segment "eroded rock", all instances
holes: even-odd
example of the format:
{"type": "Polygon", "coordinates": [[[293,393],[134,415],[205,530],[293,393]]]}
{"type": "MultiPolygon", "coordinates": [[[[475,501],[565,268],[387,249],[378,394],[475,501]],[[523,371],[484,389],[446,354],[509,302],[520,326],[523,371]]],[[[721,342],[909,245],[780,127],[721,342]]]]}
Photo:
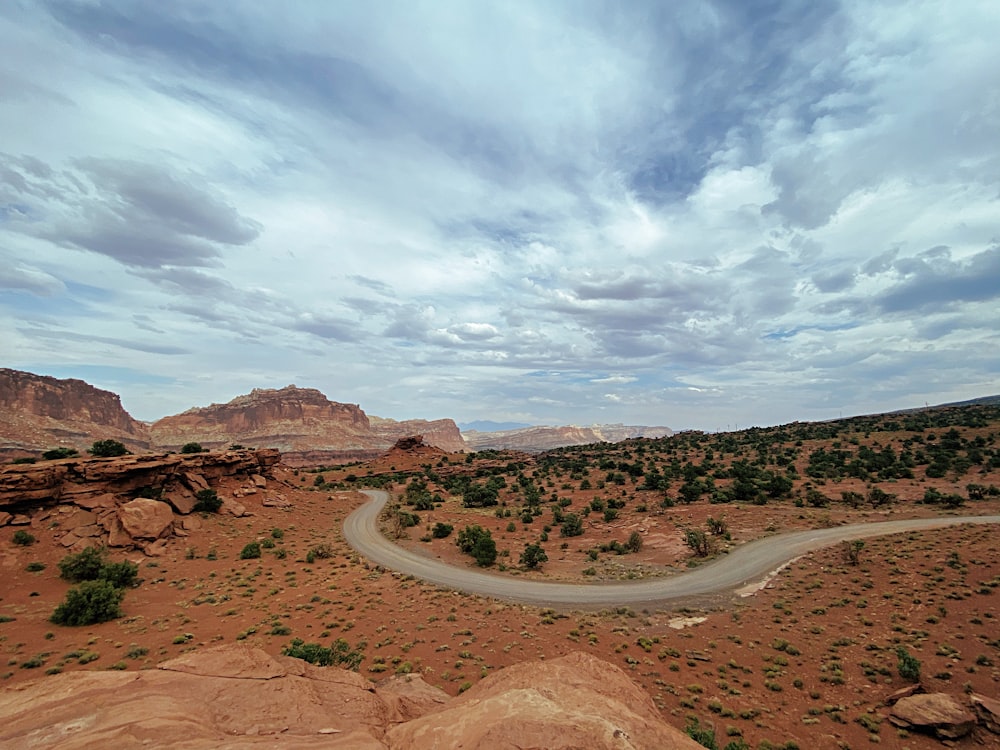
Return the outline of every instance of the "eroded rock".
{"type": "Polygon", "coordinates": [[[927,693],[900,698],[892,708],[889,715],[890,721],[897,726],[933,733],[941,739],[958,739],[968,734],[976,724],[976,717],[952,696],[944,693],[927,693]]]}

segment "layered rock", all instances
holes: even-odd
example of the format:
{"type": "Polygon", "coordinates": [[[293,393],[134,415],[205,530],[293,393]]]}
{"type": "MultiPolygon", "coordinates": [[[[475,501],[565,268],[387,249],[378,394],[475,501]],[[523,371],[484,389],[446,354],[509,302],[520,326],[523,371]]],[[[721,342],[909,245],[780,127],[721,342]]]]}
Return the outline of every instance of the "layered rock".
{"type": "MultiPolygon", "coordinates": [[[[164,547],[164,539],[182,531],[178,518],[193,512],[198,491],[211,488],[224,478],[242,478],[246,488],[239,495],[256,494],[267,487],[267,475],[281,457],[276,450],[214,453],[128,456],[113,458],[75,458],[30,465],[16,465],[0,468],[0,525],[21,523],[54,528],[56,541],[73,550],[94,544],[143,549],[148,554],[158,554],[164,547]]],[[[222,511],[238,516],[246,513],[246,508],[233,497],[225,497],[222,511]]],[[[275,504],[283,501],[274,493],[261,492],[261,502],[275,504]]]]}
{"type": "Polygon", "coordinates": [[[584,653],[544,662],[527,663],[499,671],[454,700],[414,675],[390,680],[377,686],[357,674],[334,668],[320,668],[238,643],[190,653],[152,669],[135,672],[76,672],[61,674],[0,690],[0,745],[14,747],[57,747],[68,750],[96,747],[182,747],[187,749],[260,747],[401,750],[453,747],[478,748],[515,747],[697,750],[701,746],[661,720],[649,697],[619,669],[584,653]]]}
{"type": "Polygon", "coordinates": [[[281,389],[256,389],[227,403],[191,409],[181,414],[161,419],[151,425],[150,432],[155,443],[159,448],[177,450],[187,442],[196,442],[213,449],[235,444],[273,447],[288,455],[291,464],[304,464],[303,457],[308,456],[316,463],[335,462],[339,454],[372,456],[389,449],[398,438],[417,433],[423,434],[428,443],[449,451],[463,451],[464,445],[460,431],[452,420],[415,420],[398,422],[369,416],[357,405],[331,401],[318,390],[291,385],[281,389]]]}
{"type": "Polygon", "coordinates": [[[665,427],[630,426],[619,424],[584,426],[541,426],[494,432],[466,431],[463,436],[469,450],[477,451],[490,449],[497,450],[509,449],[535,453],[560,447],[608,442],[612,443],[638,437],[657,438],[672,435],[673,431],[665,427]]]}
{"type": "Polygon", "coordinates": [[[150,446],[150,437],[147,425],[132,418],[122,406],[119,396],[76,379],[60,379],[0,367],[0,452],[11,456],[29,455],[38,451],[58,447],[73,448],[82,452],[96,440],[114,438],[134,450],[147,450],[150,446]]]}
{"type": "Polygon", "coordinates": [[[951,740],[963,737],[971,732],[976,723],[976,716],[953,697],[944,693],[915,694],[899,699],[892,707],[889,716],[890,721],[897,726],[910,730],[917,730],[932,733],[942,739],[951,740]]]}

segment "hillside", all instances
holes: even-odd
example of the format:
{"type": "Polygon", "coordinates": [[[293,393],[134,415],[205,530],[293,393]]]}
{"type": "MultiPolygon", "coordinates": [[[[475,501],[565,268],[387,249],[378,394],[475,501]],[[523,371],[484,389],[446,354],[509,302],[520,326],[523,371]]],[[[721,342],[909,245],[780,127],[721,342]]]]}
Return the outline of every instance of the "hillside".
{"type": "Polygon", "coordinates": [[[656,438],[672,435],[673,431],[666,427],[629,426],[621,424],[605,424],[586,427],[574,426],[538,426],[488,432],[473,430],[463,432],[464,440],[471,450],[517,450],[533,453],[537,453],[565,446],[577,446],[603,442],[614,443],[639,437],[656,438]]]}

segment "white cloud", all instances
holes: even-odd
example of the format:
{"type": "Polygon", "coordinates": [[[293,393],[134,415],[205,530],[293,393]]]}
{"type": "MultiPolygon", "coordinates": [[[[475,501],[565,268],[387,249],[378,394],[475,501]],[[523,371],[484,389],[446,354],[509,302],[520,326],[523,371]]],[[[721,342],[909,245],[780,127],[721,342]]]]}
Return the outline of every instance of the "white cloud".
{"type": "Polygon", "coordinates": [[[781,421],[980,395],[995,382],[998,316],[995,256],[998,236],[1000,9],[977,1],[774,5],[632,2],[612,9],[578,4],[381,3],[378,8],[302,3],[286,9],[181,2],[160,6],[43,2],[0,7],[0,85],[9,95],[0,114],[0,287],[6,363],[29,370],[123,366],[170,379],[170,385],[121,395],[139,417],[152,418],[263,386],[310,385],[383,416],[474,419],[516,414],[521,421],[659,423],[677,427],[781,421]]]}

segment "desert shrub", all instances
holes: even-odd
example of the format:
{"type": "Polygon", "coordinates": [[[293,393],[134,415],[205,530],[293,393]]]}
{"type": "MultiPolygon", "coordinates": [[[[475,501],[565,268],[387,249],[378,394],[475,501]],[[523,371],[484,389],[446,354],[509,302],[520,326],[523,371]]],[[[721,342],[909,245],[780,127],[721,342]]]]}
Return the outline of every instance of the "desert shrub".
{"type": "Polygon", "coordinates": [[[183,445],[180,452],[183,454],[192,454],[204,452],[208,449],[203,448],[201,444],[197,442],[189,442],[183,445]]]}
{"type": "Polygon", "coordinates": [[[103,548],[87,547],[80,552],[67,555],[58,562],[61,578],[74,583],[97,580],[100,576],[102,570],[106,563],[106,553],[103,548]]]}
{"type": "Polygon", "coordinates": [[[565,515],[560,528],[561,537],[569,537],[580,536],[584,532],[581,517],[573,512],[565,515]]]}
{"type": "Polygon", "coordinates": [[[488,567],[495,562],[497,555],[496,545],[489,531],[478,525],[471,525],[460,531],[457,538],[456,543],[463,552],[472,556],[480,567],[488,567]]]}
{"type": "Polygon", "coordinates": [[[39,572],[45,569],[45,564],[37,561],[33,561],[26,566],[26,570],[29,572],[39,572]]]}
{"type": "Polygon", "coordinates": [[[902,678],[915,682],[919,681],[921,663],[917,658],[911,655],[905,647],[899,646],[897,649],[898,662],[897,667],[899,673],[902,678]]]}
{"type": "Polygon", "coordinates": [[[246,544],[241,551],[239,555],[240,559],[255,559],[261,557],[261,546],[259,542],[255,541],[246,544]]]}
{"type": "Polygon", "coordinates": [[[112,439],[96,440],[88,451],[93,457],[112,457],[125,455],[129,452],[123,443],[112,439]]]}
{"type": "Polygon", "coordinates": [[[859,565],[862,551],[866,543],[862,540],[845,540],[842,544],[842,548],[845,560],[848,564],[855,566],[859,565]]]}
{"type": "Polygon", "coordinates": [[[306,643],[300,639],[296,638],[287,646],[282,649],[282,654],[288,656],[301,659],[318,666],[339,666],[356,671],[364,657],[360,652],[351,649],[349,643],[343,639],[336,639],[330,647],[325,647],[318,643],[306,643]]]}
{"type": "Polygon", "coordinates": [[[202,489],[196,493],[196,502],[193,508],[194,512],[200,512],[217,513],[221,508],[223,502],[215,490],[209,489],[202,489]]]}
{"type": "Polygon", "coordinates": [[[435,524],[432,530],[432,536],[435,538],[446,538],[453,532],[453,525],[440,522],[435,524]]]}
{"type": "Polygon", "coordinates": [[[34,457],[20,457],[14,459],[11,463],[15,465],[24,465],[33,464],[38,460],[34,457]]]}
{"type": "Polygon", "coordinates": [[[29,546],[35,543],[36,539],[32,534],[22,529],[15,531],[12,537],[12,541],[15,545],[24,546],[29,546]]]}
{"type": "Polygon", "coordinates": [[[43,460],[54,460],[75,457],[79,455],[76,449],[65,447],[59,447],[45,451],[42,455],[43,460]]]}
{"type": "Polygon", "coordinates": [[[104,564],[99,573],[99,580],[106,581],[118,588],[126,588],[135,586],[137,582],[139,569],[137,565],[126,560],[118,562],[104,564]]]}
{"type": "Polygon", "coordinates": [[[273,539],[279,540],[283,539],[284,535],[284,531],[280,528],[276,527],[272,529],[270,534],[273,539]]]}
{"type": "Polygon", "coordinates": [[[695,716],[689,716],[688,722],[684,730],[686,734],[699,744],[711,750],[718,750],[714,729],[711,727],[703,727],[695,716]]]}
{"type": "Polygon", "coordinates": [[[548,560],[548,558],[542,547],[537,544],[528,544],[520,557],[520,564],[529,569],[535,569],[548,560]]]}
{"type": "Polygon", "coordinates": [[[703,531],[699,529],[691,529],[686,532],[685,537],[685,544],[692,550],[696,556],[704,557],[711,553],[712,543],[708,535],[703,531]]]}
{"type": "Polygon", "coordinates": [[[105,622],[121,617],[120,604],[125,593],[109,581],[103,580],[88,580],[69,590],[64,601],[57,607],[50,619],[55,624],[74,626],[81,626],[105,622]]]}
{"type": "Polygon", "coordinates": [[[333,548],[328,543],[321,543],[323,544],[316,545],[309,549],[306,556],[306,561],[311,564],[317,559],[330,559],[333,555],[333,548]]]}
{"type": "Polygon", "coordinates": [[[636,553],[642,549],[643,541],[641,534],[637,531],[633,531],[624,545],[629,552],[636,553]]]}

